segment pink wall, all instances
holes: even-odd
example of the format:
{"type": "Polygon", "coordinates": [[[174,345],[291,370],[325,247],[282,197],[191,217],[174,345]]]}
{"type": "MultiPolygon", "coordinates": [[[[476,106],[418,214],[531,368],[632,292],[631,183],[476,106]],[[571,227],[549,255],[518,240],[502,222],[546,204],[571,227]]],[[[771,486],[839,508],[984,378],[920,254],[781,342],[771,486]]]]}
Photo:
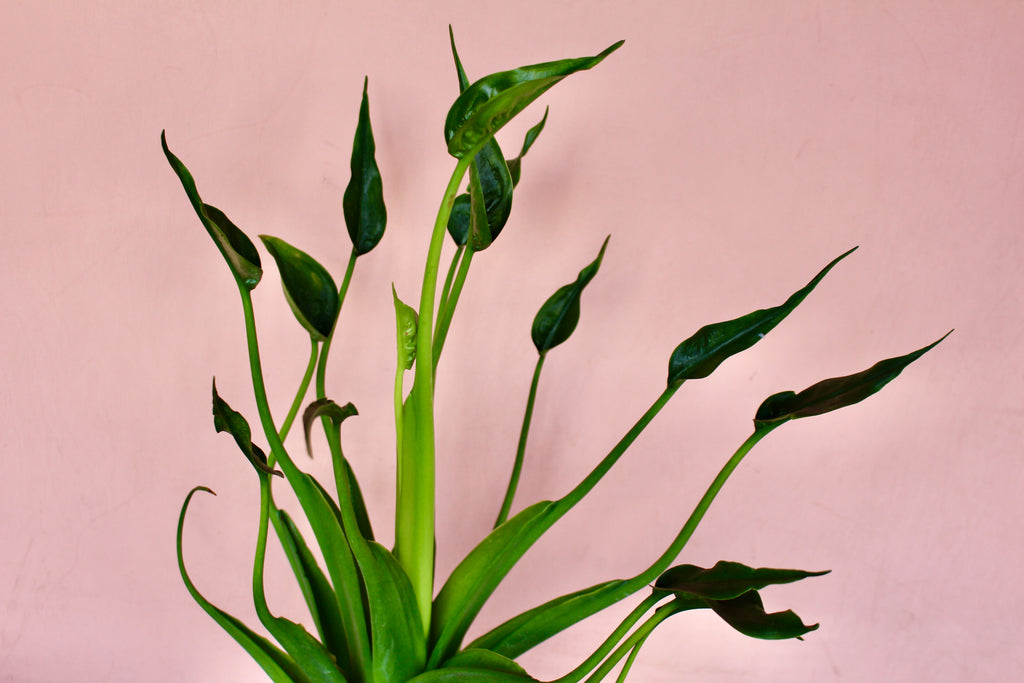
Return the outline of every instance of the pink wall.
{"type": "MultiPolygon", "coordinates": [[[[194,578],[215,602],[253,622],[248,585],[257,510],[256,481],[227,438],[210,429],[210,375],[238,408],[248,411],[239,306],[231,281],[159,151],[160,129],[192,169],[204,194],[251,234],[278,234],[313,253],[340,277],[347,253],[340,205],[362,78],[369,74],[372,111],[390,216],[385,242],[361,262],[341,322],[348,330],[335,349],[334,393],[361,408],[344,437],[384,537],[392,524],[391,281],[406,299],[415,299],[427,232],[451,164],[442,144],[442,120],[456,89],[445,30],[452,21],[470,77],[535,61],[590,54],[623,37],[625,47],[594,71],[574,77],[549,93],[550,123],[526,163],[511,225],[474,266],[440,377],[438,571],[445,574],[489,527],[505,483],[534,357],[527,333],[538,304],[592,258],[606,233],[613,236],[601,273],[586,294],[581,328],[546,364],[520,502],[560,496],[599,459],[659,392],[671,348],[701,325],[781,302],[829,259],[853,245],[862,246],[767,341],[681,392],[606,481],[525,558],[481,618],[488,624],[565,591],[638,571],[660,553],[722,462],[743,438],[760,399],[910,351],[956,327],[958,331],[879,396],[841,413],[787,425],[755,451],[714,506],[680,561],[833,569],[831,576],[765,592],[769,609],[791,608],[822,627],[803,642],[751,642],[705,614],[677,617],[656,633],[634,667],[636,681],[1012,680],[1021,668],[1022,378],[1021,211],[1024,206],[1024,6],[1016,2],[675,3],[531,2],[513,3],[360,3],[7,3],[0,52],[2,299],[0,445],[6,457],[0,508],[0,681],[263,681],[259,668],[189,599],[176,572],[173,543],[178,507],[191,485],[207,484],[221,495],[196,501],[187,531],[186,554],[194,578]]],[[[281,413],[301,373],[307,341],[281,300],[272,266],[256,298],[271,391],[281,413]]],[[[522,660],[538,678],[565,673],[618,622],[612,613],[592,620],[522,660]]],[[[299,600],[274,557],[274,608],[300,619],[299,600]]],[[[509,150],[542,111],[541,103],[503,137],[509,150]]]]}

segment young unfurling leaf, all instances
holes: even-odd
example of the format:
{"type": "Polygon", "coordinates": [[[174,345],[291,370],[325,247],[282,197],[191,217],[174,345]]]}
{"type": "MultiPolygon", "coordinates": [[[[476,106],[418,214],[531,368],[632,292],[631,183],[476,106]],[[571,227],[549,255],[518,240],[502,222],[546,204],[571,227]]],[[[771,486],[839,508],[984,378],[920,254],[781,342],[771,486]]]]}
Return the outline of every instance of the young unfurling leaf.
{"type": "Polygon", "coordinates": [[[596,274],[601,264],[610,236],[604,240],[596,259],[580,271],[576,280],[559,288],[542,306],[535,317],[531,331],[531,337],[539,353],[543,355],[552,348],[566,341],[575,329],[580,316],[580,301],[583,290],[596,274]]]}
{"type": "Polygon", "coordinates": [[[387,216],[384,202],[381,177],[375,157],[375,144],[368,110],[367,79],[365,81],[351,158],[351,178],[343,196],[343,207],[346,224],[355,252],[360,255],[369,252],[378,244],[385,230],[387,216]]]}

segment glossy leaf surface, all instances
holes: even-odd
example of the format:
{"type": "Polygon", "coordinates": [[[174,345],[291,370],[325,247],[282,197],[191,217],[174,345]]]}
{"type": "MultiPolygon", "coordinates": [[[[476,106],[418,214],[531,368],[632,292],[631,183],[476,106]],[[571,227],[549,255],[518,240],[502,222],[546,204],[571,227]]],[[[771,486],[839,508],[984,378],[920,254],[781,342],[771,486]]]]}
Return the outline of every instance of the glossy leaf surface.
{"type": "Polygon", "coordinates": [[[470,85],[459,97],[448,112],[445,124],[445,137],[449,153],[458,159],[474,153],[504,125],[533,101],[568,75],[594,67],[622,45],[620,40],[596,56],[543,63],[489,75],[470,85]]]}
{"type": "Polygon", "coordinates": [[[709,607],[733,628],[743,634],[754,638],[772,640],[798,638],[811,631],[818,629],[819,624],[804,625],[799,617],[790,609],[782,612],[766,613],[760,595],[755,591],[750,591],[736,598],[722,601],[707,600],[709,607]]]}
{"type": "Polygon", "coordinates": [[[375,157],[375,144],[368,110],[367,79],[365,81],[351,158],[351,178],[343,197],[343,207],[347,230],[357,254],[364,254],[372,250],[379,242],[385,230],[387,217],[383,196],[382,181],[375,157]]]}
{"type": "Polygon", "coordinates": [[[262,277],[261,263],[258,251],[252,241],[219,210],[202,202],[193,177],[184,164],[170,151],[166,141],[166,134],[161,132],[161,144],[166,158],[182,184],[190,201],[200,220],[223,255],[238,283],[248,290],[254,289],[262,277]]]}
{"type": "Polygon", "coordinates": [[[679,384],[687,380],[707,377],[726,359],[753,346],[794,310],[838,262],[854,251],[855,247],[832,261],[824,268],[805,286],[789,297],[786,302],[777,307],[755,311],[739,318],[705,326],[680,344],[671,355],[669,363],[668,385],[679,384]]]}
{"type": "Polygon", "coordinates": [[[662,574],[655,583],[655,590],[676,593],[681,592],[709,599],[724,600],[735,598],[749,591],[761,589],[769,585],[791,583],[805,578],[827,574],[828,571],[811,572],[800,570],[761,568],[752,568],[736,562],[721,561],[708,569],[689,564],[673,567],[662,574]]]}
{"type": "Polygon", "coordinates": [[[215,495],[213,491],[203,486],[197,486],[188,493],[180,511],[176,536],[176,546],[179,571],[188,591],[193,598],[218,624],[226,632],[245,649],[248,654],[260,665],[274,683],[306,683],[310,681],[289,655],[264,637],[257,634],[238,619],[210,603],[198,590],[190,579],[185,567],[182,549],[183,528],[187,510],[192,498],[196,492],[202,491],[215,495]]]}
{"type": "Polygon", "coordinates": [[[798,393],[791,391],[781,392],[768,397],[759,407],[755,417],[755,423],[770,423],[818,415],[842,408],[861,401],[875,393],[895,378],[909,365],[946,338],[951,332],[931,344],[906,355],[880,361],[867,370],[848,376],[823,380],[798,393]]]}
{"type": "Polygon", "coordinates": [[[531,337],[539,353],[543,354],[567,340],[577,326],[580,314],[580,301],[583,290],[597,273],[610,238],[606,237],[595,260],[581,270],[576,280],[559,288],[542,306],[534,319],[531,331],[531,337]]]}
{"type": "Polygon", "coordinates": [[[306,253],[275,237],[261,234],[260,238],[278,266],[286,299],[298,321],[317,341],[325,341],[330,335],[337,316],[339,304],[338,290],[332,277],[322,265],[306,253]]]}
{"type": "Polygon", "coordinates": [[[550,109],[546,108],[544,114],[540,122],[528,130],[526,135],[520,152],[517,157],[507,160],[506,163],[512,180],[513,186],[517,186],[520,180],[522,159],[523,159],[545,126],[550,109]]]}
{"type": "Polygon", "coordinates": [[[212,387],[212,409],[214,420],[214,425],[216,432],[228,432],[234,439],[240,449],[254,467],[259,471],[279,476],[283,476],[280,472],[269,466],[264,452],[251,441],[251,429],[246,419],[239,413],[231,408],[218,394],[214,379],[212,387]]]}

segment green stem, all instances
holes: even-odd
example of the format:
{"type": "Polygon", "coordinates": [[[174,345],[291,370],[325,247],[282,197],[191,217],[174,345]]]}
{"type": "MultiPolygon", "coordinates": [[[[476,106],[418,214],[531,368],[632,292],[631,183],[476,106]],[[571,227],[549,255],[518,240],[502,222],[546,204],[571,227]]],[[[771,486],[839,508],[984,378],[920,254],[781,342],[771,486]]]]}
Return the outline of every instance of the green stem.
{"type": "MultiPolygon", "coordinates": [[[[339,289],[338,306],[330,336],[324,341],[317,370],[316,385],[317,399],[326,398],[325,381],[327,359],[337,327],[340,314],[351,280],[358,255],[353,247],[342,283],[339,289]]],[[[326,431],[329,422],[325,417],[322,422],[326,431]]]]}
{"type": "MultiPolygon", "coordinates": [[[[317,341],[311,336],[311,353],[307,368],[286,418],[279,431],[279,435],[282,442],[286,440],[287,435],[302,404],[315,371],[318,357],[319,346],[317,341]]],[[[269,465],[273,465],[273,461],[269,461],[269,465]]]]}
{"type": "Polygon", "coordinates": [[[522,425],[513,469],[501,509],[494,525],[495,529],[507,520],[515,494],[521,473],[529,430],[531,424],[534,405],[541,372],[546,354],[541,352],[536,364],[532,380],[522,425]]]}
{"type": "Polygon", "coordinates": [[[443,300],[443,306],[439,308],[437,327],[433,344],[433,351],[434,374],[436,378],[436,370],[457,305],[472,261],[475,250],[469,248],[464,253],[459,264],[459,269],[447,299],[443,300]]]}
{"type": "MultiPolygon", "coordinates": [[[[248,353],[253,390],[262,428],[269,443],[272,455],[280,465],[313,528],[314,533],[322,548],[330,545],[326,531],[317,524],[318,517],[311,497],[317,495],[308,488],[307,475],[297,467],[285,449],[274,422],[269,405],[260,357],[251,293],[239,284],[243,307],[248,353]]],[[[367,682],[372,680],[372,663],[369,638],[366,628],[362,603],[349,603],[343,589],[346,582],[359,581],[355,574],[343,575],[337,565],[327,560],[335,590],[344,613],[343,618],[347,628],[346,634],[352,659],[357,671],[357,681],[367,682]]]]}
{"type": "Polygon", "coordinates": [[[640,650],[650,634],[649,633],[636,642],[623,666],[617,679],[617,683],[625,683],[629,672],[640,650]]]}
{"type": "Polygon", "coordinates": [[[660,601],[667,596],[654,593],[644,600],[629,614],[590,657],[572,671],[550,683],[576,683],[581,680],[608,655],[636,623],[644,615],[660,601]]]}
{"type": "Polygon", "coordinates": [[[259,618],[264,625],[271,629],[274,618],[270,612],[266,600],[264,586],[264,572],[269,516],[271,503],[269,475],[260,472],[260,517],[253,571],[252,584],[255,607],[259,618]]]}
{"type": "Polygon", "coordinates": [[[626,639],[615,651],[593,674],[586,679],[586,683],[598,683],[609,673],[623,656],[630,651],[642,644],[654,629],[663,621],[674,614],[680,611],[676,604],[670,603],[657,609],[654,614],[626,639]]]}
{"type": "Polygon", "coordinates": [[[424,633],[429,631],[433,591],[435,496],[435,459],[433,384],[433,327],[439,263],[448,220],[461,181],[471,161],[471,157],[458,160],[442,199],[432,233],[425,264],[416,341],[416,361],[413,387],[409,399],[412,408],[413,424],[403,423],[403,441],[409,441],[410,432],[412,441],[407,449],[404,443],[400,450],[402,481],[400,485],[401,496],[396,505],[396,557],[411,580],[423,622],[424,633]]]}
{"type": "Polygon", "coordinates": [[[448,299],[450,295],[454,277],[456,273],[460,260],[466,249],[465,245],[458,245],[455,252],[452,257],[442,290],[438,306],[438,310],[443,312],[447,306],[448,299]]]}

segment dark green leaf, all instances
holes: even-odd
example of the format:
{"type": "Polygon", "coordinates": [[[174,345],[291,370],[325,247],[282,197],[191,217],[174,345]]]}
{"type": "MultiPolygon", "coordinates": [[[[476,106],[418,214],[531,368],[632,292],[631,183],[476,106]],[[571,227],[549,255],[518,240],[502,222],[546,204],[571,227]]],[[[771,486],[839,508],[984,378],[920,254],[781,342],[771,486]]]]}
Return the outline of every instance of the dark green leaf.
{"type": "Polygon", "coordinates": [[[271,518],[278,536],[325,647],[334,655],[337,661],[349,661],[339,606],[334,591],[291,517],[284,511],[273,507],[271,511],[271,518]]]}
{"type": "Polygon", "coordinates": [[[714,600],[706,600],[712,610],[731,626],[742,634],[755,638],[773,640],[793,638],[801,639],[803,635],[818,628],[818,624],[808,626],[803,624],[800,618],[791,610],[773,613],[766,613],[761,599],[757,591],[750,591],[736,598],[722,601],[714,600]]]}
{"type": "Polygon", "coordinates": [[[263,669],[274,683],[309,683],[310,679],[299,668],[290,656],[264,637],[257,634],[236,618],[213,605],[195,587],[187,573],[184,562],[182,548],[183,526],[189,504],[195,492],[202,491],[215,495],[213,491],[203,486],[197,486],[189,492],[180,511],[176,536],[176,547],[179,571],[188,591],[195,601],[234,639],[244,648],[263,669]]]}
{"type": "Polygon", "coordinates": [[[687,564],[674,567],[663,573],[658,579],[655,585],[655,590],[670,592],[681,592],[709,599],[724,600],[735,598],[751,590],[759,590],[769,585],[789,583],[809,577],[824,575],[829,571],[812,572],[786,569],[752,568],[739,563],[720,561],[709,569],[687,564]]]}
{"type": "Polygon", "coordinates": [[[521,164],[523,159],[538,136],[545,126],[549,109],[545,108],[544,116],[542,117],[541,121],[529,130],[526,135],[519,155],[513,159],[507,160],[507,164],[514,188],[519,184],[521,173],[521,164]]]}
{"type": "Polygon", "coordinates": [[[456,196],[447,226],[448,231],[457,246],[462,246],[466,244],[469,238],[471,215],[471,201],[469,193],[464,193],[456,196]]]}
{"type": "Polygon", "coordinates": [[[404,370],[412,369],[416,356],[416,336],[418,325],[418,317],[416,311],[398,298],[393,284],[393,295],[396,318],[396,325],[399,366],[404,370]]]}
{"type": "Polygon", "coordinates": [[[899,375],[905,368],[947,337],[951,332],[925,347],[906,355],[881,361],[864,371],[848,376],[823,380],[798,393],[788,391],[775,394],[767,398],[760,406],[755,417],[755,423],[771,423],[823,414],[861,401],[875,393],[899,375]]]}
{"type": "Polygon", "coordinates": [[[534,319],[531,331],[531,337],[539,353],[543,355],[549,350],[567,340],[577,326],[580,314],[580,301],[583,290],[597,273],[610,237],[609,235],[604,241],[596,259],[580,271],[575,281],[559,288],[542,306],[534,319]]]}
{"type": "Polygon", "coordinates": [[[378,244],[385,230],[387,216],[383,196],[381,176],[375,159],[375,146],[368,109],[368,79],[364,79],[364,87],[351,159],[351,179],[343,196],[343,206],[346,225],[356,253],[361,255],[370,251],[378,244]]]}
{"type": "Polygon", "coordinates": [[[460,94],[469,87],[470,83],[462,64],[456,48],[452,26],[449,24],[450,43],[457,74],[459,90],[460,94]]]}
{"type": "Polygon", "coordinates": [[[312,458],[312,450],[310,441],[312,425],[317,417],[327,417],[339,428],[343,421],[349,417],[359,415],[356,407],[351,403],[340,406],[330,399],[324,397],[309,404],[303,413],[303,423],[306,447],[308,455],[312,458]]]}
{"type": "Polygon", "coordinates": [[[448,112],[445,124],[445,136],[449,153],[458,159],[471,154],[475,155],[482,145],[512,118],[542,94],[568,75],[594,67],[606,57],[622,45],[620,41],[593,57],[570,59],[528,66],[487,76],[470,85],[459,97],[448,112]]]}
{"type": "Polygon", "coordinates": [[[679,384],[687,380],[707,377],[726,359],[753,346],[795,309],[818,284],[835,264],[854,251],[856,246],[832,261],[824,268],[805,286],[789,297],[785,303],[773,308],[759,310],[736,319],[704,326],[674,350],[669,362],[668,385],[679,384]]]}
{"type": "Polygon", "coordinates": [[[332,277],[322,265],[306,253],[275,237],[260,235],[261,239],[278,266],[285,296],[294,314],[302,326],[318,341],[325,341],[330,335],[337,316],[339,303],[338,290],[332,277]]]}
{"type": "Polygon", "coordinates": [[[183,163],[169,150],[164,132],[161,132],[161,144],[166,158],[182,184],[193,207],[201,221],[227,262],[239,285],[248,290],[254,289],[262,276],[260,257],[253,242],[219,210],[203,202],[200,197],[193,177],[183,163]]]}
{"type": "Polygon", "coordinates": [[[234,410],[218,395],[214,378],[212,389],[212,409],[214,420],[214,427],[217,432],[227,432],[231,434],[238,446],[257,470],[279,476],[283,476],[280,472],[269,466],[264,452],[251,442],[251,429],[246,419],[241,414],[234,410]]]}
{"type": "Polygon", "coordinates": [[[468,648],[459,652],[443,664],[443,668],[467,668],[517,674],[523,676],[527,675],[526,671],[516,662],[495,652],[477,648],[468,648]]]}

